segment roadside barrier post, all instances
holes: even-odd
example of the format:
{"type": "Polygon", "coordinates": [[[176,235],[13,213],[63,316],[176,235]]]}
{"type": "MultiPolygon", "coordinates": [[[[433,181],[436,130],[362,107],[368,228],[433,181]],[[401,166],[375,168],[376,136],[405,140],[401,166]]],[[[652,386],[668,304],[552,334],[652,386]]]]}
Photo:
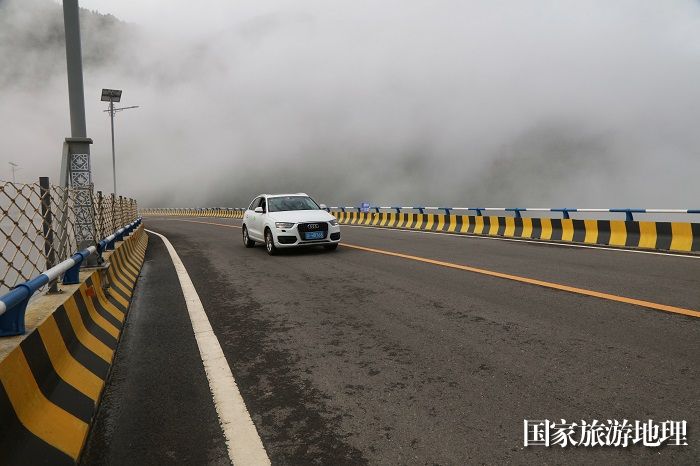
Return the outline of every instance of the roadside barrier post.
{"type": "Polygon", "coordinates": [[[0,337],[21,335],[25,333],[25,328],[24,319],[27,305],[31,294],[25,284],[18,286],[5,296],[0,309],[5,308],[4,312],[0,316],[0,337]]]}
{"type": "Polygon", "coordinates": [[[528,209],[522,208],[506,208],[505,211],[510,211],[514,213],[514,217],[517,218],[522,218],[521,211],[524,211],[528,209]]]}
{"type": "Polygon", "coordinates": [[[623,209],[617,208],[615,209],[609,209],[610,212],[616,212],[625,213],[626,217],[626,219],[625,220],[629,222],[634,221],[634,218],[633,213],[643,213],[647,211],[644,209],[631,209],[633,208],[623,209]]]}
{"type": "Polygon", "coordinates": [[[84,259],[90,255],[89,251],[86,250],[78,252],[71,257],[75,262],[73,266],[66,271],[63,278],[63,285],[72,285],[80,283],[79,275],[80,267],[84,259]]]}
{"type": "Polygon", "coordinates": [[[576,209],[568,208],[553,208],[552,211],[557,212],[562,212],[562,218],[565,219],[570,219],[570,215],[569,212],[576,212],[576,209]]]}

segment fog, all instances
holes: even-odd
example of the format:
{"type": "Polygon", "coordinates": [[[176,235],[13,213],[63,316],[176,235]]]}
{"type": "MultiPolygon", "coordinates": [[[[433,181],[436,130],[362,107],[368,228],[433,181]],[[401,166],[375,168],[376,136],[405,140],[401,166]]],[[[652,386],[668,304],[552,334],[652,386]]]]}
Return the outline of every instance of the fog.
{"type": "MultiPolygon", "coordinates": [[[[688,0],[499,1],[495,0],[271,1],[172,1],[114,2],[91,0],[80,5],[128,20],[107,26],[83,21],[86,103],[95,188],[111,192],[111,159],[108,118],[98,97],[103,86],[124,89],[122,106],[141,105],[116,117],[119,193],[138,199],[141,206],[244,206],[257,192],[305,192],[330,205],[352,205],[364,200],[381,205],[644,207],[697,208],[700,203],[700,30],[700,2],[688,0]]],[[[8,160],[20,163],[19,181],[33,181],[43,174],[58,180],[62,140],[69,135],[68,100],[62,37],[46,35],[61,9],[49,0],[0,0],[0,178],[9,178],[8,160]],[[37,46],[34,36],[54,46],[37,46]]]]}

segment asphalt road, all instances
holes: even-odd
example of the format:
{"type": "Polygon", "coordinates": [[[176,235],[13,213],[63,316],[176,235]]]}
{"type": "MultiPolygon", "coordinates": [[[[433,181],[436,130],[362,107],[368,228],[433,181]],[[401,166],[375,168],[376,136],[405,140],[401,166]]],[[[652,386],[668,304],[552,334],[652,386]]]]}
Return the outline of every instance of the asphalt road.
{"type": "MultiPolygon", "coordinates": [[[[198,219],[146,219],[146,227],[167,236],[177,250],[194,283],[272,464],[700,464],[700,319],[343,246],[333,253],[318,249],[286,252],[270,258],[262,247],[244,249],[236,220],[206,218],[198,219]],[[689,447],[596,448],[523,447],[523,419],[577,420],[687,420],[689,447]]],[[[228,458],[174,269],[161,241],[153,235],[109,384],[83,459],[83,464],[227,464],[228,458]]],[[[700,259],[355,227],[342,228],[343,243],[411,255],[700,311],[700,259]]]]}

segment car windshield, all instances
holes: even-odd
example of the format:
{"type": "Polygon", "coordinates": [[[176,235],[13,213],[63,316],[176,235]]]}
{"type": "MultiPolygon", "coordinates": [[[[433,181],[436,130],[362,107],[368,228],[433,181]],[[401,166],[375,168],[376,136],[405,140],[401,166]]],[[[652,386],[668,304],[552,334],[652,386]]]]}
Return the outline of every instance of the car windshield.
{"type": "Polygon", "coordinates": [[[306,196],[281,196],[279,197],[272,197],[268,198],[268,206],[269,212],[293,211],[298,210],[319,210],[320,208],[312,199],[306,196]]]}

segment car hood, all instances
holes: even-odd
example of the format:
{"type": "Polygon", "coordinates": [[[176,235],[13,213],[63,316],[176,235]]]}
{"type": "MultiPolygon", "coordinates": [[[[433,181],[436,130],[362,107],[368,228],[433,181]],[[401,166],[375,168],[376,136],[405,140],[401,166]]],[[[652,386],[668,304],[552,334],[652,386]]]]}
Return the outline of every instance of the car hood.
{"type": "Polygon", "coordinates": [[[335,218],[334,216],[327,212],[322,210],[298,210],[295,211],[269,212],[268,217],[274,221],[295,223],[308,222],[327,222],[335,218]]]}

